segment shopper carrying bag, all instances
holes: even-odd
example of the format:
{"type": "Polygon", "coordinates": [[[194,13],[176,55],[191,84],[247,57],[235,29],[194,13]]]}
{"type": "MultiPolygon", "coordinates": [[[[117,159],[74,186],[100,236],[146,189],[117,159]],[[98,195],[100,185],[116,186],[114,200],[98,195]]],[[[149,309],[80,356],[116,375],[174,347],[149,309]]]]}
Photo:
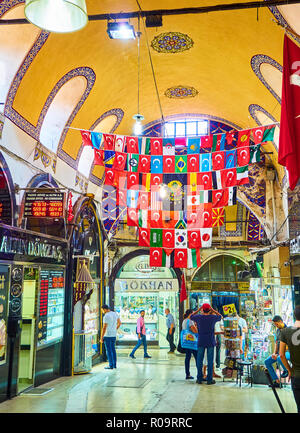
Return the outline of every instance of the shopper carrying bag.
{"type": "Polygon", "coordinates": [[[180,344],[185,354],[185,367],[186,379],[193,379],[193,376],[190,375],[190,361],[193,354],[196,363],[197,359],[197,347],[198,341],[197,328],[194,322],[190,320],[190,316],[193,312],[193,310],[187,309],[184,315],[184,319],[182,323],[182,330],[180,336],[180,344]]]}

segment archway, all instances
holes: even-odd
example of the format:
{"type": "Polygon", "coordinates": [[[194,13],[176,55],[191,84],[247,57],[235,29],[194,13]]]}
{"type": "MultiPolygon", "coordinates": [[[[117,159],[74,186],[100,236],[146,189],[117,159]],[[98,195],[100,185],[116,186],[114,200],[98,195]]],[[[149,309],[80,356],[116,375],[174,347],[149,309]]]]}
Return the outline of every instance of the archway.
{"type": "Polygon", "coordinates": [[[0,154],[0,214],[0,222],[9,225],[15,225],[16,221],[16,204],[15,195],[13,192],[14,187],[13,182],[10,171],[4,158],[1,152],[0,154]]]}

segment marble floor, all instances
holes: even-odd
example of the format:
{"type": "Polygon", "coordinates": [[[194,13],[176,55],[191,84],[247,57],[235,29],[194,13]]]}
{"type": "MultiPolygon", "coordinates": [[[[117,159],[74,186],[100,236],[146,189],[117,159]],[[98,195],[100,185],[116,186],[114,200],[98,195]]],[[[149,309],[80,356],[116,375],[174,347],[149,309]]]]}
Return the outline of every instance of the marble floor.
{"type": "MultiPolygon", "coordinates": [[[[251,388],[248,384],[243,384],[241,388],[232,381],[224,382],[218,378],[215,385],[197,385],[194,380],[185,381],[184,364],[184,355],[167,353],[167,349],[154,349],[149,349],[152,359],[144,359],[142,349],[138,350],[135,360],[128,358],[129,349],[118,349],[118,368],[114,370],[105,370],[106,362],[94,367],[91,373],[60,378],[40,386],[41,389],[50,388],[49,392],[43,395],[34,395],[22,394],[0,404],[0,413],[173,413],[280,413],[280,409],[271,389],[264,385],[255,385],[251,388]]],[[[278,394],[287,413],[296,413],[296,408],[290,386],[278,390],[278,394]]],[[[196,376],[195,362],[191,359],[191,375],[196,376]]]]}

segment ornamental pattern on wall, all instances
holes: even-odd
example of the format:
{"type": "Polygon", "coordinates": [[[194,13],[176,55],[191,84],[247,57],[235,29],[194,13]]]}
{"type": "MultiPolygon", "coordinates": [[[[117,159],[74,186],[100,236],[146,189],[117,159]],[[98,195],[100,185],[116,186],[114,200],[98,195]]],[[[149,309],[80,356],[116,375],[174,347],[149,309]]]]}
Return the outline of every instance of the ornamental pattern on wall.
{"type": "Polygon", "coordinates": [[[177,53],[182,52],[188,50],[193,47],[194,43],[192,39],[188,35],[178,32],[168,32],[166,33],[162,33],[154,38],[151,43],[151,47],[155,50],[160,53],[177,53]]]}
{"type": "Polygon", "coordinates": [[[180,86],[176,86],[168,88],[165,92],[165,96],[171,98],[183,99],[184,98],[194,97],[198,95],[198,91],[193,87],[185,86],[178,85],[180,86]]]}
{"type": "Polygon", "coordinates": [[[282,72],[282,66],[277,62],[269,56],[265,55],[258,54],[258,55],[253,56],[251,60],[251,65],[252,69],[258,78],[276,99],[279,103],[281,103],[281,99],[280,97],[269,84],[266,80],[261,72],[260,68],[263,63],[269,64],[281,72],[282,72]]]}

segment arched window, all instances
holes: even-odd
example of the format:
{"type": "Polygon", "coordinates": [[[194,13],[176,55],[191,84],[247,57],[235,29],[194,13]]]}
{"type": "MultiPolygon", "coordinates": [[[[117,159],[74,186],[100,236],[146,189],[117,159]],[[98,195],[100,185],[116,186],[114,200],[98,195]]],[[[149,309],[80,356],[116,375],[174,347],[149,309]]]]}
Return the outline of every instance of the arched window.
{"type": "Polygon", "coordinates": [[[249,281],[249,275],[244,277],[238,272],[243,271],[248,267],[243,261],[233,256],[229,255],[220,255],[213,258],[204,264],[196,273],[193,279],[193,282],[228,282],[249,281]]]}
{"type": "Polygon", "coordinates": [[[82,76],[77,76],[72,78],[65,83],[56,94],[48,109],[42,124],[40,134],[40,142],[46,147],[53,152],[56,153],[62,132],[71,114],[80,100],[87,86],[87,80],[82,76]]]}
{"type": "Polygon", "coordinates": [[[178,137],[195,136],[208,135],[208,121],[203,119],[192,118],[186,117],[187,118],[175,119],[177,120],[168,121],[164,124],[163,135],[167,137],[178,137]]]}

